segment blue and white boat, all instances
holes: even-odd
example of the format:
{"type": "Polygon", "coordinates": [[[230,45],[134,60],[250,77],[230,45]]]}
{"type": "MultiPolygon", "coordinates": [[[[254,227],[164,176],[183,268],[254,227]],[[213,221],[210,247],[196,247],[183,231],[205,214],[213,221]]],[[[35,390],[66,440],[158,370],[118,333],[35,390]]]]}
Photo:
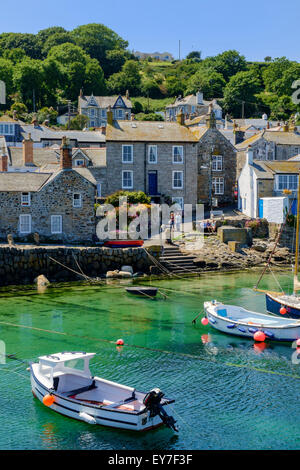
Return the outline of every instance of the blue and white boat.
{"type": "Polygon", "coordinates": [[[222,332],[233,335],[244,337],[253,338],[256,332],[260,331],[264,333],[267,339],[271,340],[292,342],[300,338],[300,320],[297,320],[250,311],[238,306],[224,304],[215,300],[204,303],[204,309],[210,325],[214,328],[222,332]]]}
{"type": "Polygon", "coordinates": [[[140,392],[131,387],[97,377],[92,376],[89,367],[89,362],[95,355],[94,353],[76,352],[63,352],[39,357],[39,362],[30,365],[32,391],[34,396],[51,409],[63,415],[92,424],[96,424],[135,431],[146,431],[164,424],[177,432],[174,418],[168,414],[169,405],[175,401],[165,398],[163,393],[157,388],[147,393],[140,392]]]}

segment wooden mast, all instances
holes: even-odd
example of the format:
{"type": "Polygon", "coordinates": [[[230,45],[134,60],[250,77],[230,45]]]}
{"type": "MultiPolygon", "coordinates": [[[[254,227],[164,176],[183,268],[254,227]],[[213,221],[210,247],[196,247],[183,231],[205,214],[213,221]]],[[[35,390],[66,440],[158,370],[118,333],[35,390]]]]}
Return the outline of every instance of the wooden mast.
{"type": "Polygon", "coordinates": [[[299,172],[298,179],[298,186],[297,207],[297,215],[296,236],[296,241],[295,258],[294,279],[294,293],[295,295],[298,290],[300,290],[300,284],[298,280],[298,273],[299,253],[299,237],[300,219],[299,214],[300,216],[300,174],[299,172]]]}

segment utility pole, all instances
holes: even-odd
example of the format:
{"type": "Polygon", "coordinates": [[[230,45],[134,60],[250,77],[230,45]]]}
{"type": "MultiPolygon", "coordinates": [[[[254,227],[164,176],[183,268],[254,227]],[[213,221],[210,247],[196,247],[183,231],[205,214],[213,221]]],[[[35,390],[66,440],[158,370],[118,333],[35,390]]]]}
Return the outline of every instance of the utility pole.
{"type": "Polygon", "coordinates": [[[68,100],[68,129],[70,129],[70,108],[71,104],[70,100],[68,100]]]}
{"type": "Polygon", "coordinates": [[[244,119],[245,115],[245,101],[242,101],[242,119],[244,119]]]}
{"type": "Polygon", "coordinates": [[[36,111],[35,96],[35,91],[33,88],[33,110],[34,114],[36,111]]]}
{"type": "Polygon", "coordinates": [[[181,42],[179,39],[179,62],[181,59],[181,42]]]}

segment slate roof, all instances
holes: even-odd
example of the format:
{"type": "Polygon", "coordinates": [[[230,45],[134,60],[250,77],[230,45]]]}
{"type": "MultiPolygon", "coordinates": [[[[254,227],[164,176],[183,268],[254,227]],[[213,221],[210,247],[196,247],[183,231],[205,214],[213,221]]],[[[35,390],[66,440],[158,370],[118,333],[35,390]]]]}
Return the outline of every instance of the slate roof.
{"type": "MultiPolygon", "coordinates": [[[[93,96],[93,98],[96,102],[99,107],[102,108],[108,108],[109,105],[113,108],[116,102],[120,95],[115,95],[113,96],[93,96]]],[[[79,97],[79,107],[82,108],[86,108],[91,97],[92,96],[81,96],[83,97],[79,97]]],[[[122,99],[124,103],[127,108],[132,108],[132,104],[131,100],[126,98],[125,96],[121,96],[122,99]]]]}
{"type": "Polygon", "coordinates": [[[299,173],[300,169],[300,161],[289,161],[291,160],[283,161],[266,161],[254,160],[252,166],[256,175],[258,179],[273,179],[275,174],[295,174],[299,173]]]}
{"type": "MultiPolygon", "coordinates": [[[[33,147],[33,157],[34,165],[46,171],[51,171],[56,170],[60,162],[60,150],[58,146],[52,146],[54,147],[38,148],[33,147]]],[[[94,167],[106,167],[106,148],[101,148],[72,148],[72,156],[80,152],[85,155],[94,167]]],[[[9,165],[15,167],[23,167],[23,152],[22,147],[8,147],[9,159],[9,165]]],[[[1,150],[1,139],[0,141],[0,152],[1,150]]]]}
{"type": "Polygon", "coordinates": [[[251,137],[237,145],[236,146],[237,149],[242,150],[246,149],[250,145],[254,144],[256,142],[262,137],[269,142],[273,142],[280,145],[291,145],[300,146],[300,134],[292,132],[277,131],[271,130],[264,130],[251,137]]]}
{"type": "Polygon", "coordinates": [[[5,192],[9,191],[28,192],[34,192],[39,190],[46,182],[51,176],[51,173],[27,172],[2,172],[0,175],[0,191],[5,192]]]}
{"type": "Polygon", "coordinates": [[[108,125],[106,129],[106,141],[141,142],[186,142],[195,142],[198,140],[194,134],[188,129],[186,127],[175,122],[149,121],[123,121],[121,122],[115,122],[113,126],[108,125]]]}
{"type": "Polygon", "coordinates": [[[181,98],[177,98],[174,103],[170,104],[166,106],[166,109],[170,108],[174,108],[182,105],[201,106],[208,107],[211,103],[213,104],[215,109],[217,108],[221,109],[220,107],[215,100],[208,101],[204,100],[202,104],[198,104],[197,101],[197,96],[192,94],[181,98]]]}

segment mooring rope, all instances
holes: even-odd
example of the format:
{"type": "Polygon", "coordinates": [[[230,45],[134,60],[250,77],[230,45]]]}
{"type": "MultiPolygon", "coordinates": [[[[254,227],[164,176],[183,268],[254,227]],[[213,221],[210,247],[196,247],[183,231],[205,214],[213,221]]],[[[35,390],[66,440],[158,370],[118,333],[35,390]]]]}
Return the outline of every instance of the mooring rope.
{"type": "MultiPolygon", "coordinates": [[[[165,354],[189,358],[212,363],[216,365],[222,366],[242,368],[259,372],[292,378],[296,379],[300,379],[299,375],[290,374],[274,371],[272,371],[244,364],[237,364],[228,362],[224,362],[224,363],[193,355],[193,354],[171,351],[143,346],[124,343],[124,346],[139,349],[156,352],[160,353],[165,354]]],[[[7,326],[14,327],[29,329],[49,333],[61,335],[67,337],[72,337],[82,339],[87,339],[91,341],[108,343],[109,344],[116,344],[116,341],[99,338],[95,338],[87,336],[81,336],[64,332],[59,332],[55,330],[49,330],[25,325],[15,324],[7,322],[0,321],[0,324],[7,326]]],[[[95,354],[98,356],[101,356],[100,352],[95,354]]]]}

